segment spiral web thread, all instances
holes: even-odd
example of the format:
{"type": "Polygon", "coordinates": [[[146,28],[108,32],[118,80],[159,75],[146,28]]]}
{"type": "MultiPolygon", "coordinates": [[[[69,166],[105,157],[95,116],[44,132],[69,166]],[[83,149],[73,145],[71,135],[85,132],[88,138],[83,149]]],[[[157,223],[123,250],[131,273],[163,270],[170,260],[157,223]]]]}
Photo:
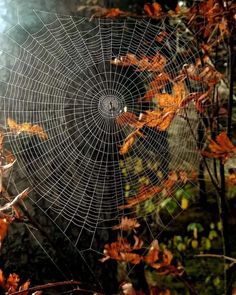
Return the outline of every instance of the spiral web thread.
{"type": "MultiPolygon", "coordinates": [[[[170,170],[186,169],[189,173],[198,166],[199,156],[192,133],[196,134],[198,117],[194,107],[189,106],[186,112],[192,132],[184,119],[179,116],[175,118],[167,132],[159,132],[147,129],[143,138],[138,138],[126,155],[120,157],[119,148],[133,129],[126,125],[118,125],[116,118],[127,111],[139,114],[146,110],[152,110],[152,103],[141,102],[153,77],[149,71],[136,71],[130,67],[112,65],[110,61],[130,53],[134,54],[140,59],[144,56],[154,56],[157,50],[167,59],[165,70],[169,73],[176,73],[184,64],[193,62],[198,56],[198,52],[194,50],[188,39],[178,40],[178,26],[174,27],[166,25],[165,20],[154,26],[150,21],[130,19],[122,20],[77,18],[39,11],[35,11],[35,21],[30,27],[20,21],[2,37],[2,44],[9,44],[2,51],[2,70],[4,74],[1,80],[3,92],[1,97],[4,102],[4,118],[12,118],[18,122],[28,122],[42,126],[48,135],[48,140],[42,141],[38,138],[24,135],[9,137],[9,142],[18,160],[19,167],[26,176],[37,194],[37,198],[32,197],[31,201],[37,206],[67,235],[70,229],[74,229],[73,242],[77,247],[84,232],[90,235],[90,240],[83,250],[93,249],[93,240],[96,232],[113,226],[118,223],[121,217],[131,215],[133,210],[123,210],[119,208],[127,202],[124,189],[127,184],[131,185],[130,195],[135,195],[132,184],[137,184],[138,178],[135,168],[138,161],[143,165],[142,175],[148,179],[152,177],[150,167],[158,167],[164,175],[170,170]],[[154,38],[164,30],[168,33],[166,40],[158,45],[154,38]],[[181,53],[175,54],[176,42],[180,42],[183,49],[188,51],[188,56],[181,53]]],[[[163,201],[163,196],[155,197],[155,207],[163,201]]],[[[183,210],[176,199],[177,215],[183,210]]],[[[158,177],[151,180],[151,185],[159,185],[158,177]]],[[[151,236],[155,238],[149,223],[145,221],[151,236]]],[[[176,218],[171,213],[166,223],[176,218]]]]}

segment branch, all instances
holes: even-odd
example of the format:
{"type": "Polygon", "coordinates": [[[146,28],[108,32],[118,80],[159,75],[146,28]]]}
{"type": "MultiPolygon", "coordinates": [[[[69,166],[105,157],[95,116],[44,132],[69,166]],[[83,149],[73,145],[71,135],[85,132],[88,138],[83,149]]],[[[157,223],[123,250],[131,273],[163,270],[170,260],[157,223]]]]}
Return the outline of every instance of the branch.
{"type": "Polygon", "coordinates": [[[206,258],[204,257],[209,258],[218,258],[228,260],[234,263],[235,265],[236,263],[236,258],[233,258],[228,256],[216,254],[197,254],[199,255],[195,255],[195,257],[199,257],[206,258]]]}
{"type": "MultiPolygon", "coordinates": [[[[40,290],[53,288],[62,286],[79,285],[81,284],[81,282],[71,280],[73,281],[65,281],[59,282],[49,283],[42,285],[40,285],[23,290],[18,291],[11,293],[11,295],[15,295],[22,294],[28,292],[35,292],[40,290]]],[[[94,295],[95,291],[90,290],[78,289],[78,291],[92,293],[93,293],[94,295]]],[[[99,294],[99,293],[95,293],[97,294],[99,294]]]]}
{"type": "Polygon", "coordinates": [[[0,207],[0,212],[3,211],[5,211],[13,207],[17,203],[21,200],[28,194],[29,188],[26,189],[15,197],[13,200],[5,204],[4,206],[0,207]]]}

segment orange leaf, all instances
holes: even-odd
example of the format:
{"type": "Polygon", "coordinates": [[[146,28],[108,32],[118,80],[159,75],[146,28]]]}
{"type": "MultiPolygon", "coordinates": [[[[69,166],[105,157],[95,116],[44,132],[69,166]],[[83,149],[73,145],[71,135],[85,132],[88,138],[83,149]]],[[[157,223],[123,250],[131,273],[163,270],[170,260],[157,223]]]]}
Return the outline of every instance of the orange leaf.
{"type": "Polygon", "coordinates": [[[214,139],[209,139],[209,148],[211,152],[203,151],[202,152],[203,155],[210,158],[216,158],[221,159],[221,160],[223,164],[230,158],[236,156],[236,148],[230,140],[227,135],[226,132],[222,132],[216,137],[216,141],[212,140],[214,139]]]}
{"type": "Polygon", "coordinates": [[[40,138],[44,140],[48,138],[47,134],[44,132],[43,128],[38,125],[31,125],[30,123],[26,123],[18,124],[12,119],[8,118],[7,121],[7,123],[11,131],[17,133],[25,132],[31,135],[36,135],[40,137],[40,138]]]}
{"type": "Polygon", "coordinates": [[[192,64],[185,68],[188,78],[195,81],[200,81],[207,84],[211,87],[218,83],[222,77],[222,74],[217,71],[214,67],[208,64],[206,64],[203,68],[202,66],[198,66],[198,67],[192,64]]]}
{"type": "Polygon", "coordinates": [[[163,88],[170,80],[170,78],[168,74],[164,72],[161,73],[155,76],[154,80],[151,82],[150,82],[149,86],[153,89],[158,90],[163,88]]]}
{"type": "Polygon", "coordinates": [[[141,186],[141,187],[138,193],[135,197],[128,199],[127,202],[128,204],[120,206],[119,208],[122,209],[131,208],[136,205],[151,198],[156,194],[161,192],[163,188],[159,187],[141,186]]]}
{"type": "Polygon", "coordinates": [[[109,18],[110,17],[118,17],[124,13],[123,11],[118,8],[110,8],[112,9],[108,9],[106,13],[102,16],[109,18]]]}
{"type": "Polygon", "coordinates": [[[121,222],[119,225],[113,226],[112,230],[116,230],[120,229],[126,231],[132,230],[139,227],[140,225],[137,221],[136,219],[132,219],[127,217],[122,217],[121,222]]]}
{"type": "Polygon", "coordinates": [[[6,218],[1,218],[0,221],[0,239],[1,245],[3,241],[6,236],[9,226],[9,223],[6,218]]]}
{"type": "Polygon", "coordinates": [[[138,129],[134,131],[125,138],[124,142],[119,151],[120,155],[123,155],[127,153],[132,145],[133,145],[137,136],[139,136],[143,137],[143,135],[138,129]]]}
{"type": "Polygon", "coordinates": [[[116,120],[117,124],[122,125],[120,126],[128,124],[132,125],[132,124],[137,122],[138,118],[134,113],[130,112],[125,112],[123,113],[116,118],[116,120]]]}
{"type": "Polygon", "coordinates": [[[112,64],[119,66],[128,66],[137,65],[139,62],[137,58],[134,54],[128,53],[124,56],[122,56],[111,61],[111,65],[112,64]]]}
{"type": "Polygon", "coordinates": [[[160,251],[159,245],[157,240],[154,240],[152,243],[148,253],[144,258],[144,260],[147,264],[151,265],[159,259],[159,255],[160,251]]]}
{"type": "Polygon", "coordinates": [[[135,242],[134,246],[131,246],[131,245],[126,238],[119,237],[116,242],[114,242],[110,244],[106,244],[104,248],[104,255],[106,256],[99,260],[103,262],[109,259],[113,259],[118,261],[122,261],[129,262],[133,264],[139,264],[142,259],[142,257],[135,253],[132,253],[133,250],[138,250],[139,248],[140,250],[143,245],[143,241],[137,237],[135,236],[134,235],[135,242]]]}
{"type": "Polygon", "coordinates": [[[0,268],[0,285],[3,289],[5,286],[5,278],[2,270],[0,268]]]}
{"type": "MultiPolygon", "coordinates": [[[[26,282],[19,287],[19,291],[28,290],[30,285],[30,281],[28,279],[26,282]]],[[[21,295],[28,295],[28,291],[24,291],[26,292],[22,292],[21,295]]]]}
{"type": "Polygon", "coordinates": [[[119,66],[135,66],[141,71],[151,71],[155,72],[158,71],[162,71],[164,67],[166,64],[166,58],[158,52],[157,52],[155,56],[149,58],[147,57],[143,57],[139,60],[134,54],[128,53],[124,56],[122,56],[111,61],[111,65],[112,64],[119,66]]]}
{"type": "Polygon", "coordinates": [[[147,16],[152,17],[156,17],[160,16],[161,12],[162,12],[162,8],[160,4],[156,2],[155,2],[151,4],[145,4],[144,7],[144,11],[147,16]]]}
{"type": "Polygon", "coordinates": [[[6,284],[6,288],[8,292],[8,293],[12,293],[17,291],[18,286],[20,279],[19,275],[18,275],[14,273],[12,274],[10,274],[7,280],[6,284]]]}
{"type": "Polygon", "coordinates": [[[139,264],[142,260],[142,256],[139,255],[135,253],[121,253],[121,260],[127,262],[137,265],[135,264],[139,264]]]}
{"type": "Polygon", "coordinates": [[[133,250],[137,250],[141,249],[143,245],[143,241],[135,235],[134,234],[134,238],[135,242],[133,248],[133,250]]]}
{"type": "Polygon", "coordinates": [[[180,82],[178,83],[174,83],[172,91],[172,94],[165,93],[163,94],[157,94],[156,97],[157,102],[159,106],[159,107],[163,108],[163,112],[166,113],[172,112],[174,113],[178,111],[181,106],[182,102],[184,99],[186,95],[185,87],[184,82],[180,82]]]}
{"type": "Polygon", "coordinates": [[[168,33],[164,31],[163,31],[159,33],[158,33],[155,39],[157,42],[162,43],[164,40],[168,35],[168,33]]]}

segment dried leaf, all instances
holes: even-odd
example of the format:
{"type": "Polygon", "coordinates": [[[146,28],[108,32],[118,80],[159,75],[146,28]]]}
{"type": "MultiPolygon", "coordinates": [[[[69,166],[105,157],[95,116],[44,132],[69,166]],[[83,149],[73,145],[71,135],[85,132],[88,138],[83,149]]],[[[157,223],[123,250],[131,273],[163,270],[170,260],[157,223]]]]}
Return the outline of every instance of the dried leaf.
{"type": "Polygon", "coordinates": [[[131,246],[131,245],[126,238],[119,237],[117,241],[110,244],[106,244],[104,248],[104,254],[105,256],[99,261],[103,262],[109,259],[113,259],[119,261],[123,261],[128,262],[133,264],[137,264],[141,262],[142,258],[141,256],[135,253],[132,253],[133,250],[141,249],[143,245],[143,241],[137,237],[135,236],[134,235],[135,241],[135,242],[134,246],[131,246]]]}
{"type": "Polygon", "coordinates": [[[0,286],[3,287],[4,287],[5,279],[4,275],[2,270],[0,268],[0,286]]]}
{"type": "MultiPolygon", "coordinates": [[[[30,281],[28,279],[26,282],[19,287],[19,291],[28,290],[30,285],[30,281]]],[[[26,292],[22,292],[21,295],[28,295],[28,291],[24,291],[26,292]]]]}
{"type": "Polygon", "coordinates": [[[123,113],[116,118],[116,120],[117,124],[123,126],[123,125],[127,125],[127,124],[131,125],[137,122],[138,120],[138,118],[134,113],[130,112],[125,112],[123,113]]]}
{"type": "Polygon", "coordinates": [[[202,155],[211,158],[216,158],[221,160],[223,164],[230,158],[231,158],[236,156],[236,148],[230,140],[227,135],[226,132],[222,132],[216,137],[216,141],[212,140],[214,139],[209,139],[209,146],[210,152],[204,151],[202,151],[202,155]]]}
{"type": "Polygon", "coordinates": [[[112,9],[108,9],[107,12],[102,16],[105,17],[110,18],[122,16],[120,15],[124,14],[124,12],[118,8],[110,8],[112,9]]]}
{"type": "Polygon", "coordinates": [[[9,294],[17,291],[20,280],[20,279],[19,275],[18,275],[14,273],[12,274],[10,274],[8,278],[6,283],[6,287],[5,287],[9,294]]]}
{"type": "Polygon", "coordinates": [[[47,135],[41,126],[37,125],[31,125],[30,123],[26,123],[18,124],[12,119],[8,118],[7,121],[7,123],[11,131],[18,134],[24,132],[29,134],[30,135],[35,135],[39,136],[42,140],[46,140],[48,137],[47,135]]]}
{"type": "Polygon", "coordinates": [[[137,220],[133,218],[123,217],[122,216],[121,222],[120,224],[113,227],[112,229],[114,230],[118,230],[118,229],[126,231],[132,230],[139,227],[140,225],[137,221],[137,220]]]}
{"type": "Polygon", "coordinates": [[[144,71],[161,72],[165,66],[166,64],[166,58],[158,52],[152,57],[143,57],[139,60],[134,54],[128,53],[124,56],[122,56],[111,61],[111,64],[113,64],[117,66],[136,66],[140,71],[144,71]]]}
{"type": "Polygon", "coordinates": [[[139,255],[135,253],[120,253],[121,257],[121,260],[129,263],[135,264],[135,265],[140,263],[142,260],[142,256],[139,255]]]}
{"type": "Polygon", "coordinates": [[[160,16],[162,12],[162,8],[160,4],[156,2],[155,2],[151,4],[145,4],[144,7],[144,11],[147,16],[153,18],[158,17],[160,16]]]}
{"type": "Polygon", "coordinates": [[[135,242],[133,246],[133,250],[138,250],[142,248],[143,246],[143,242],[140,238],[135,235],[134,234],[134,238],[135,242]]]}
{"type": "Polygon", "coordinates": [[[0,218],[0,243],[2,244],[3,241],[7,234],[9,226],[9,223],[7,219],[5,218],[0,218]]]}
{"type": "Polygon", "coordinates": [[[127,153],[132,145],[133,145],[137,136],[139,136],[143,137],[143,135],[138,129],[134,131],[126,137],[122,146],[121,146],[119,151],[120,155],[123,155],[127,153]]]}
{"type": "Polygon", "coordinates": [[[155,40],[160,43],[162,43],[164,40],[168,35],[169,34],[165,31],[161,31],[163,32],[159,32],[156,37],[155,40]]]}
{"type": "Polygon", "coordinates": [[[151,265],[159,259],[160,250],[159,245],[157,240],[154,240],[152,243],[147,255],[144,257],[144,261],[149,265],[151,265]]]}
{"type": "Polygon", "coordinates": [[[195,81],[200,81],[207,84],[210,88],[211,87],[217,84],[222,78],[222,74],[217,71],[214,67],[208,64],[206,64],[203,68],[200,64],[200,66],[196,66],[192,64],[185,68],[188,78],[195,81]]]}
{"type": "Polygon", "coordinates": [[[123,205],[118,208],[123,209],[131,208],[142,202],[147,200],[151,198],[156,194],[161,192],[163,188],[159,187],[147,186],[141,186],[141,187],[138,193],[135,197],[129,198],[126,205],[123,205]]]}

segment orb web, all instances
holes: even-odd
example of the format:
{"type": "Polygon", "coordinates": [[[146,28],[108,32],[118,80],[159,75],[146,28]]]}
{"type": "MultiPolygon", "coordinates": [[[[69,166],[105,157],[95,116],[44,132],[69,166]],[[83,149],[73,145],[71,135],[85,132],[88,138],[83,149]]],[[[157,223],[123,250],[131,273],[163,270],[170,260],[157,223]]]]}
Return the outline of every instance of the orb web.
{"type": "MultiPolygon", "coordinates": [[[[132,66],[119,66],[111,62],[132,53],[140,60],[144,57],[154,56],[158,51],[166,60],[165,71],[174,75],[186,64],[193,62],[198,58],[198,52],[188,39],[178,37],[178,26],[169,26],[165,19],[153,25],[152,21],[132,19],[90,19],[59,15],[35,10],[35,21],[30,27],[20,21],[1,38],[10,45],[1,51],[6,62],[3,66],[5,77],[1,82],[4,92],[2,96],[4,103],[4,118],[12,118],[18,122],[28,122],[42,126],[49,138],[43,141],[36,137],[30,137],[25,134],[9,137],[9,142],[17,158],[20,167],[38,195],[30,200],[37,206],[66,234],[73,227],[76,232],[73,242],[77,246],[84,232],[91,233],[91,242],[86,247],[91,248],[96,230],[108,229],[117,224],[122,216],[132,215],[133,210],[123,209],[128,197],[135,196],[140,177],[145,177],[150,187],[159,186],[161,181],[157,174],[160,169],[164,180],[172,170],[179,171],[183,169],[190,172],[198,167],[199,161],[198,147],[193,135],[197,138],[198,115],[191,103],[186,110],[175,118],[168,129],[163,132],[149,128],[145,128],[143,137],[139,137],[125,155],[121,155],[119,151],[125,139],[133,130],[128,124],[118,124],[117,118],[130,111],[138,116],[154,108],[153,102],[143,100],[149,85],[153,80],[153,73],[146,69],[140,71],[132,66]],[[163,31],[168,32],[165,40],[159,44],[155,38],[163,31]],[[176,52],[177,41],[181,43],[182,51],[176,52]],[[129,196],[124,190],[129,185],[129,196]]],[[[152,200],[155,208],[164,200],[161,193],[152,200]]],[[[171,213],[167,223],[175,217],[171,213]]],[[[182,206],[176,201],[180,213],[182,206]]],[[[166,93],[172,89],[167,87],[166,93]]]]}

